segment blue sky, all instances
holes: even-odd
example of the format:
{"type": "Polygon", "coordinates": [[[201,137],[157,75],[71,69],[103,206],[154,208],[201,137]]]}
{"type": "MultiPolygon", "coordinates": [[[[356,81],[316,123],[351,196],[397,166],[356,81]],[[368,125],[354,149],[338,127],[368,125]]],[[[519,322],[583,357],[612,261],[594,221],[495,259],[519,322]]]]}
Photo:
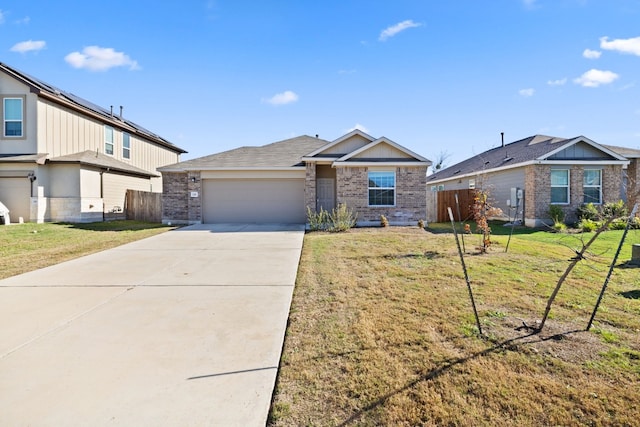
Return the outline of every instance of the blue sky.
{"type": "Polygon", "coordinates": [[[396,0],[297,0],[214,0],[190,1],[113,0],[109,2],[23,0],[19,2],[0,0],[0,61],[104,107],[123,105],[125,116],[190,152],[181,159],[190,159],[246,145],[261,145],[304,134],[332,140],[357,127],[376,137],[384,136],[432,160],[446,152],[449,165],[500,144],[500,131],[508,143],[537,133],[565,137],[584,135],[600,143],[640,148],[640,0],[462,0],[458,1],[396,0]]]}

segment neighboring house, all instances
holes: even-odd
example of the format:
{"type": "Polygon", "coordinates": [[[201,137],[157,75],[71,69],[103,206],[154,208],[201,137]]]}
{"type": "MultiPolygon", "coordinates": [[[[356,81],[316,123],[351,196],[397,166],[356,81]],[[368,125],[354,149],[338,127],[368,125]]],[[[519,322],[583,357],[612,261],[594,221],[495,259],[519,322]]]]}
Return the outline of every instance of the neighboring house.
{"type": "Polygon", "coordinates": [[[83,222],[104,220],[105,216],[123,211],[126,189],[162,192],[162,180],[156,169],[160,166],[177,162],[185,151],[134,123],[122,117],[122,107],[118,116],[72,94],[63,91],[0,62],[0,116],[3,120],[0,135],[0,201],[9,208],[12,222],[18,222],[19,218],[32,222],[55,221],[83,222]]]}
{"type": "MultiPolygon", "coordinates": [[[[627,194],[637,193],[638,156],[630,161],[622,152],[621,148],[601,145],[583,136],[568,139],[540,135],[536,135],[494,148],[429,176],[426,182],[431,191],[441,191],[471,189],[481,189],[489,192],[493,205],[503,211],[503,219],[520,219],[528,226],[538,226],[551,223],[548,213],[549,206],[553,204],[562,207],[568,221],[574,221],[576,209],[581,205],[590,202],[598,205],[625,199],[624,176],[623,169],[629,165],[629,171],[635,170],[633,177],[629,174],[627,194]]],[[[625,149],[638,155],[640,151],[625,149]]]]}
{"type": "Polygon", "coordinates": [[[163,178],[163,222],[184,223],[306,223],[308,208],[315,212],[324,209],[329,211],[343,203],[356,214],[359,225],[380,224],[380,216],[385,215],[391,224],[415,224],[426,216],[426,171],[431,162],[386,138],[374,138],[359,130],[355,130],[332,142],[309,136],[302,136],[258,147],[244,147],[159,168],[163,178]]]}

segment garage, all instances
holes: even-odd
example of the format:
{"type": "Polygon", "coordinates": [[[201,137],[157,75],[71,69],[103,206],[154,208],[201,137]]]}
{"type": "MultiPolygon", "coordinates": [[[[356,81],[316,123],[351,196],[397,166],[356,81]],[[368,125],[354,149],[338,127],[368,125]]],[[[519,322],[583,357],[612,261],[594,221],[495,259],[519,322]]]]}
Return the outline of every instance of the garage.
{"type": "Polygon", "coordinates": [[[289,179],[203,179],[202,184],[202,217],[204,223],[306,223],[306,213],[304,205],[304,192],[305,180],[297,178],[289,179]]]}
{"type": "Polygon", "coordinates": [[[23,177],[4,177],[0,176],[0,200],[10,211],[9,215],[11,222],[18,222],[21,216],[25,222],[30,220],[30,194],[31,196],[30,180],[25,176],[23,177]]]}

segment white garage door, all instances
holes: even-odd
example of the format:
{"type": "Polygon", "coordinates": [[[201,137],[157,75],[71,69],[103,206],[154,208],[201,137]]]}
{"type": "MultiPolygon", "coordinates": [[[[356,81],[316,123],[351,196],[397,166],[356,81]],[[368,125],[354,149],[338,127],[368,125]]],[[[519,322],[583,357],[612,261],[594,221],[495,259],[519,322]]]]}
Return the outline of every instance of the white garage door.
{"type": "Polygon", "coordinates": [[[304,179],[204,179],[203,184],[203,223],[306,223],[306,213],[304,205],[304,179]]]}
{"type": "Polygon", "coordinates": [[[21,216],[25,222],[30,220],[30,180],[26,177],[14,178],[0,177],[0,201],[8,208],[10,212],[9,214],[11,222],[17,223],[21,216]]]}

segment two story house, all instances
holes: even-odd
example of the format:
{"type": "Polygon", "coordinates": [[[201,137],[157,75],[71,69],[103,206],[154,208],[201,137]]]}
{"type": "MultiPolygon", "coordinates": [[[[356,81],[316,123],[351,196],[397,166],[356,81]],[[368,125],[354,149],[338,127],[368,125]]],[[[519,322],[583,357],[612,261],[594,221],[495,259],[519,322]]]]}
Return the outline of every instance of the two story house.
{"type": "Polygon", "coordinates": [[[10,221],[41,222],[49,221],[82,222],[100,221],[123,210],[127,189],[162,193],[162,179],[156,168],[178,162],[185,151],[170,142],[123,117],[121,106],[119,112],[102,108],[86,100],[57,88],[0,62],[0,116],[2,123],[0,134],[0,202],[8,208],[10,221]]]}

